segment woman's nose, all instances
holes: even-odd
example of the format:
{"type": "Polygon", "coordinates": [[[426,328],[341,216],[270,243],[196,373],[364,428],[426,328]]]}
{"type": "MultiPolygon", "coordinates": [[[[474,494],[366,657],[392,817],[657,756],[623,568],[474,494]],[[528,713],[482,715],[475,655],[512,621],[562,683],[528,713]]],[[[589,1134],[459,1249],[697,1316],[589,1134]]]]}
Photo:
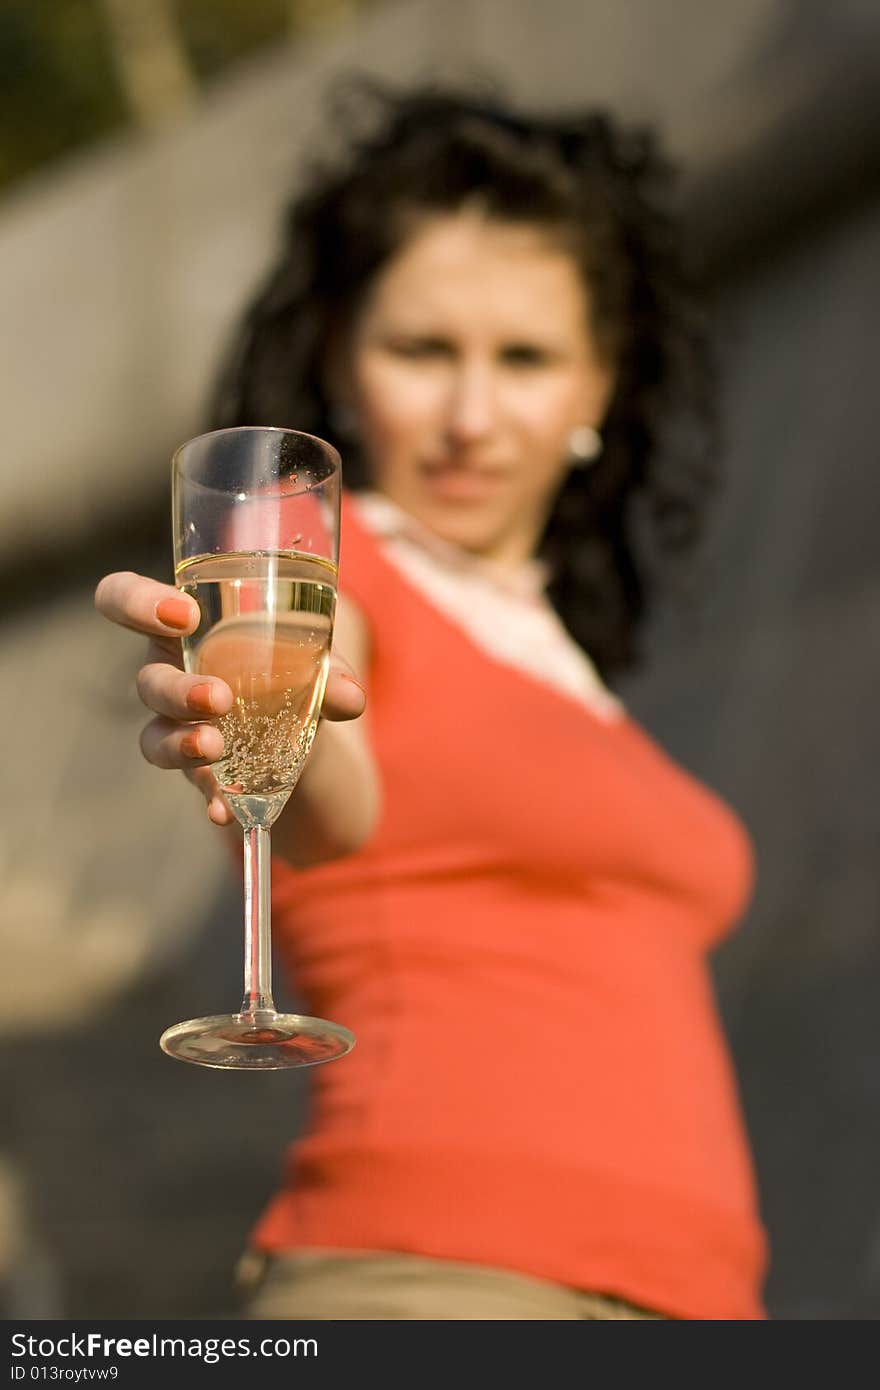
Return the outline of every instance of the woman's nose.
{"type": "Polygon", "coordinates": [[[497,421],[498,401],[496,386],[491,369],[483,364],[461,364],[455,373],[451,383],[447,407],[447,432],[451,440],[458,444],[469,444],[478,442],[493,432],[497,421]]]}

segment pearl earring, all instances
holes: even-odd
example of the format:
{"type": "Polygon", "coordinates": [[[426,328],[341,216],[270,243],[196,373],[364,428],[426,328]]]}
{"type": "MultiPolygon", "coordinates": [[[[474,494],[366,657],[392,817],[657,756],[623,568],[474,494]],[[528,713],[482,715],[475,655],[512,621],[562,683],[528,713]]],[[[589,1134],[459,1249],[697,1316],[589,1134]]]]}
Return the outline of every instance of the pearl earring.
{"type": "Polygon", "coordinates": [[[587,467],[596,461],[602,450],[602,441],[599,432],[594,428],[588,425],[581,425],[572,430],[568,442],[569,451],[575,467],[587,467]]]}

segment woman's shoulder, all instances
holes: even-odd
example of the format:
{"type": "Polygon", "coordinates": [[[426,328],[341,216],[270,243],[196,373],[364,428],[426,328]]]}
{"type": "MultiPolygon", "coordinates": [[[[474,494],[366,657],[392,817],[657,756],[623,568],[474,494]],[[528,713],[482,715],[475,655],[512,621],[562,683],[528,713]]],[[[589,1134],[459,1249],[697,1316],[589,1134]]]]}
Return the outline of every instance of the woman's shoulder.
{"type": "Polygon", "coordinates": [[[346,600],[367,619],[380,599],[380,592],[387,579],[386,570],[378,540],[364,518],[356,495],[344,490],[342,498],[340,536],[339,579],[340,597],[346,600]]]}

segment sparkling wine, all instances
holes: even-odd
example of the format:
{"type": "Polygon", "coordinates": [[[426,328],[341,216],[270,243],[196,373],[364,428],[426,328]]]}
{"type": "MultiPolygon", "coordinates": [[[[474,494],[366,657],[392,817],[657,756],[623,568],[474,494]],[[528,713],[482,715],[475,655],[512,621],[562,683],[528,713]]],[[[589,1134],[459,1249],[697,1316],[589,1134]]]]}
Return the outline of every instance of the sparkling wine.
{"type": "Polygon", "coordinates": [[[178,566],[176,584],[197,601],[202,617],[196,632],[184,639],[184,657],[187,671],[223,678],[235,695],[231,711],[216,721],[224,740],[224,755],[213,767],[224,793],[232,797],[286,798],[301,773],[314,736],[327,676],[336,597],[336,569],[329,561],[296,552],[246,552],[197,557],[178,566]]]}

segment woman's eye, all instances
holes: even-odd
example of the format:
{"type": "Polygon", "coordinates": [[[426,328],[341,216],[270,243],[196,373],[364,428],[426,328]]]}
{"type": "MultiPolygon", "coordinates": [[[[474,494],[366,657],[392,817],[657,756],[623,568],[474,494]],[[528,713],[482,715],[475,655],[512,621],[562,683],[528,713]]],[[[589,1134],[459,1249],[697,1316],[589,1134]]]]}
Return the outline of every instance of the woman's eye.
{"type": "Polygon", "coordinates": [[[449,346],[441,340],[428,338],[420,339],[394,339],[389,345],[391,350],[395,355],[414,360],[426,359],[450,355],[451,350],[449,346]]]}
{"type": "Polygon", "coordinates": [[[501,358],[504,363],[511,366],[534,367],[546,365],[549,360],[549,355],[545,349],[535,345],[522,343],[524,344],[512,344],[504,348],[501,354],[501,358]]]}

